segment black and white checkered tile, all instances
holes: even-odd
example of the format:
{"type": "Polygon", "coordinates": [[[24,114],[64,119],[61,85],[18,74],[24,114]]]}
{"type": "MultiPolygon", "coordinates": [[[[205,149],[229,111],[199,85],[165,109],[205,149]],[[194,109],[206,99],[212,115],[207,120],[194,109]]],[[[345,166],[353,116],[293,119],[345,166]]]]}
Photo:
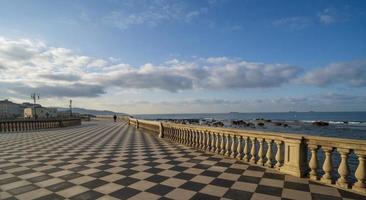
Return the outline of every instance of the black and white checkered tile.
{"type": "Polygon", "coordinates": [[[77,128],[25,133],[0,134],[0,199],[48,199],[52,200],[57,199],[171,199],[267,199],[366,199],[366,197],[338,189],[282,174],[276,171],[240,162],[234,159],[230,159],[200,151],[161,139],[151,134],[142,132],[124,124],[114,123],[94,123],[83,124],[77,128]]]}

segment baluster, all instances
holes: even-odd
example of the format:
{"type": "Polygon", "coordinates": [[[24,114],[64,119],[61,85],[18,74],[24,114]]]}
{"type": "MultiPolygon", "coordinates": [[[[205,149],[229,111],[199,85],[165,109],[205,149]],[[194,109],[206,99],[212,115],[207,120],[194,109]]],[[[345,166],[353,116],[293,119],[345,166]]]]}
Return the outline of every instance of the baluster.
{"type": "Polygon", "coordinates": [[[211,136],[211,147],[210,151],[213,153],[214,153],[216,149],[216,144],[215,146],[216,142],[216,136],[214,132],[210,132],[211,136]]]}
{"type": "Polygon", "coordinates": [[[242,145],[243,147],[243,143],[242,139],[243,140],[242,136],[238,136],[238,139],[237,152],[236,158],[240,160],[242,160],[243,156],[243,150],[242,145]]]}
{"type": "Polygon", "coordinates": [[[207,140],[206,133],[207,132],[203,131],[201,132],[202,136],[202,140],[201,149],[204,150],[207,148],[206,143],[207,143],[206,140],[207,140]]]}
{"type": "Polygon", "coordinates": [[[231,141],[230,140],[231,136],[229,133],[226,138],[226,143],[225,150],[226,148],[225,156],[230,156],[231,152],[230,148],[231,146],[230,145],[231,141]]]}
{"type": "Polygon", "coordinates": [[[202,132],[201,131],[197,131],[198,133],[198,147],[197,145],[198,149],[201,149],[202,145],[202,132]]]}
{"type": "Polygon", "coordinates": [[[231,153],[230,157],[235,158],[237,154],[236,143],[237,145],[236,139],[236,135],[233,135],[232,140],[231,149],[231,153]]]}
{"type": "Polygon", "coordinates": [[[250,161],[249,148],[249,139],[250,141],[249,137],[244,137],[244,143],[245,141],[244,148],[244,155],[243,159],[245,162],[249,162],[250,161]]]}
{"type": "Polygon", "coordinates": [[[199,148],[200,140],[200,136],[198,131],[195,131],[196,139],[195,144],[195,148],[199,148]]]}
{"type": "Polygon", "coordinates": [[[251,150],[250,154],[251,152],[251,157],[250,162],[252,163],[256,163],[257,155],[256,148],[256,144],[255,146],[256,142],[256,138],[252,137],[254,138],[251,138],[251,150]]]}
{"type": "Polygon", "coordinates": [[[193,139],[193,134],[191,130],[188,130],[189,138],[189,144],[187,145],[192,146],[193,146],[193,141],[194,137],[193,139]]]}
{"type": "Polygon", "coordinates": [[[183,129],[184,139],[184,143],[182,144],[187,145],[188,143],[188,137],[187,130],[185,129],[183,129]]]}
{"type": "Polygon", "coordinates": [[[221,155],[225,155],[225,134],[222,134],[221,136],[221,140],[220,151],[221,149],[220,153],[221,155]]]}
{"type": "Polygon", "coordinates": [[[283,163],[283,158],[282,154],[283,156],[282,152],[283,154],[282,146],[283,148],[282,141],[275,141],[277,147],[276,158],[275,156],[276,162],[275,168],[280,169],[278,168],[282,167],[283,163]]]}
{"type": "Polygon", "coordinates": [[[341,187],[347,188],[348,186],[348,182],[347,178],[349,174],[348,157],[350,150],[348,149],[338,149],[339,154],[340,152],[341,161],[338,169],[338,173],[339,173],[340,177],[335,184],[341,187]]]}
{"type": "Polygon", "coordinates": [[[205,150],[209,152],[210,152],[211,148],[212,148],[211,145],[212,136],[209,131],[206,131],[206,149],[205,150]]]}
{"type": "Polygon", "coordinates": [[[267,143],[268,146],[267,151],[266,158],[267,156],[267,161],[265,165],[268,167],[272,168],[273,166],[273,151],[272,153],[273,149],[273,140],[269,140],[267,143]]]}
{"type": "Polygon", "coordinates": [[[353,189],[357,191],[364,192],[366,192],[366,165],[365,161],[366,157],[365,152],[354,152],[357,154],[359,163],[356,170],[355,175],[357,182],[354,184],[353,189]]]}
{"type": "Polygon", "coordinates": [[[325,174],[322,176],[321,181],[326,183],[331,184],[333,177],[332,170],[333,172],[332,159],[332,154],[333,148],[331,147],[323,147],[323,148],[325,155],[325,159],[323,165],[323,169],[325,174]]]}
{"type": "Polygon", "coordinates": [[[215,147],[216,145],[215,152],[216,154],[220,154],[221,151],[220,146],[221,148],[220,143],[221,145],[220,140],[220,134],[219,133],[215,133],[216,137],[216,142],[215,147]]]}
{"type": "Polygon", "coordinates": [[[258,152],[259,160],[258,159],[257,164],[261,165],[263,166],[265,162],[264,145],[265,139],[263,138],[262,137],[259,141],[259,148],[258,152]]]}

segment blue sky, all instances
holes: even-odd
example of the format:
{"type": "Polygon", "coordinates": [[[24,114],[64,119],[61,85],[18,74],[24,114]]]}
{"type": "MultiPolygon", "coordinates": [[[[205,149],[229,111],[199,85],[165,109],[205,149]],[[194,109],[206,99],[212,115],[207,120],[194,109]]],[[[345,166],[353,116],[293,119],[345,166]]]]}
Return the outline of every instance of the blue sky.
{"type": "Polygon", "coordinates": [[[32,91],[41,93],[41,103],[48,106],[66,106],[69,98],[74,100],[75,106],[100,109],[107,109],[131,113],[232,112],[230,111],[251,112],[284,111],[292,110],[305,111],[311,110],[324,111],[366,111],[366,105],[366,1],[248,1],[222,0],[179,1],[170,0],[86,1],[30,1],[2,0],[0,6],[0,98],[8,98],[16,102],[29,101],[28,94],[32,91]]]}

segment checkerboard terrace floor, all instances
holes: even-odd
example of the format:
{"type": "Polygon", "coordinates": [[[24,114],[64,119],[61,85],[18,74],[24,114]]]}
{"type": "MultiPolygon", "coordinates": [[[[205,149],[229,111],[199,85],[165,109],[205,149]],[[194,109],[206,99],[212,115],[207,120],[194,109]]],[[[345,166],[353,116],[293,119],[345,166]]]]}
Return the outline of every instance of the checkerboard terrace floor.
{"type": "Polygon", "coordinates": [[[90,122],[78,127],[63,129],[35,132],[0,134],[0,199],[48,199],[52,200],[63,199],[139,199],[143,200],[158,199],[263,199],[267,200],[276,199],[366,199],[365,196],[359,195],[290,176],[271,170],[200,151],[165,140],[122,123],[90,122]]]}

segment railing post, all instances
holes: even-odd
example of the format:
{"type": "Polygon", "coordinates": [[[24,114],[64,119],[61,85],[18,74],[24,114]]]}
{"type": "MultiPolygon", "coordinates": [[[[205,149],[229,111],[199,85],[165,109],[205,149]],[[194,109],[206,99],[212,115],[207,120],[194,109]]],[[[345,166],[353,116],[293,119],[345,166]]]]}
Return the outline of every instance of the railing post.
{"type": "Polygon", "coordinates": [[[164,138],[164,131],[162,122],[159,122],[159,138],[164,138]]]}
{"type": "Polygon", "coordinates": [[[280,171],[282,171],[288,174],[299,177],[304,177],[308,168],[307,165],[307,153],[306,146],[301,136],[290,136],[286,135],[285,137],[284,135],[285,155],[284,164],[280,171]]]}
{"type": "Polygon", "coordinates": [[[318,146],[316,145],[309,145],[308,147],[310,148],[311,154],[311,158],[309,162],[309,166],[311,170],[309,174],[309,178],[313,180],[317,180],[318,178],[318,171],[317,173],[318,167],[318,158],[317,154],[318,150],[318,146]]]}
{"type": "Polygon", "coordinates": [[[347,178],[349,174],[348,157],[350,150],[348,149],[338,149],[339,154],[340,152],[341,161],[339,165],[338,172],[340,176],[336,183],[336,185],[340,186],[341,187],[347,188],[348,186],[348,182],[347,178]]]}
{"type": "Polygon", "coordinates": [[[366,156],[366,152],[355,152],[358,157],[358,159],[359,163],[355,173],[355,176],[357,180],[358,181],[354,184],[352,189],[362,192],[366,192],[366,161],[365,163],[366,156]]]}

